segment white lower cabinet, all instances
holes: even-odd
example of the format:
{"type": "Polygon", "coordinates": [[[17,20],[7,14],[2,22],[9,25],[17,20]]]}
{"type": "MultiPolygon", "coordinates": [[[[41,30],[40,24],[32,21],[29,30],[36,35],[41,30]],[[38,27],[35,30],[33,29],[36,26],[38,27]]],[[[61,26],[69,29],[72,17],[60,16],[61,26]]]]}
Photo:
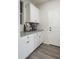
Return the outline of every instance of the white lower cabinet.
{"type": "Polygon", "coordinates": [[[38,33],[35,33],[34,36],[34,43],[35,41],[34,45],[36,46],[33,47],[37,48],[39,45],[38,33]]]}
{"type": "Polygon", "coordinates": [[[34,35],[30,35],[26,37],[28,38],[27,39],[25,43],[25,50],[24,48],[25,53],[25,57],[29,56],[29,54],[33,52],[34,48],[34,35]]]}
{"type": "Polygon", "coordinates": [[[41,36],[41,32],[38,32],[38,36],[39,44],[43,43],[42,42],[41,39],[42,41],[41,36]]]}
{"type": "Polygon", "coordinates": [[[38,47],[42,42],[43,41],[41,37],[41,35],[42,37],[41,32],[37,32],[39,33],[36,33],[29,35],[26,36],[21,38],[20,40],[19,38],[19,59],[25,59],[26,58],[38,47]]]}
{"type": "Polygon", "coordinates": [[[38,32],[38,34],[39,44],[43,43],[43,32],[38,32]]]}
{"type": "Polygon", "coordinates": [[[42,32],[37,32],[39,33],[35,33],[34,36],[34,40],[35,44],[34,42],[35,49],[36,48],[42,43],[43,43],[42,35],[43,37],[42,32]]]}
{"type": "Polygon", "coordinates": [[[34,48],[34,36],[32,35],[27,35],[29,36],[22,37],[19,41],[19,59],[24,59],[29,56],[29,54],[33,52],[34,48]]]}

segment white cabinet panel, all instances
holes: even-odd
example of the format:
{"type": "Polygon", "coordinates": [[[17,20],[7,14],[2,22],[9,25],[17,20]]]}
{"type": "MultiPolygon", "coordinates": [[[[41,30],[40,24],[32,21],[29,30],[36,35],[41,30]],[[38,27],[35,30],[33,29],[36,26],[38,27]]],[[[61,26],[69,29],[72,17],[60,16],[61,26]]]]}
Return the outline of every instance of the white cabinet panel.
{"type": "Polygon", "coordinates": [[[27,35],[27,40],[25,42],[25,53],[27,57],[30,53],[32,53],[34,49],[34,36],[33,35],[29,35],[28,37],[27,35]],[[27,55],[27,53],[28,53],[28,54],[27,55]]]}
{"type": "Polygon", "coordinates": [[[24,17],[25,15],[24,19],[27,21],[24,22],[30,22],[39,23],[39,17],[40,19],[39,14],[39,10],[36,6],[31,3],[27,3],[25,6],[25,10],[27,11],[24,11],[24,17]]]}
{"type": "MultiPolygon", "coordinates": [[[[25,59],[26,55],[25,51],[25,43],[27,39],[27,35],[26,37],[20,38],[19,41],[19,48],[18,46],[19,50],[19,59],[25,59]]],[[[28,46],[27,43],[26,46],[28,46]]],[[[29,49],[26,50],[27,52],[28,50],[29,49]]],[[[28,55],[28,54],[27,53],[27,55],[28,55]]]]}
{"type": "Polygon", "coordinates": [[[40,9],[36,8],[36,22],[39,23],[40,21],[39,22],[40,19],[39,10],[40,9]]]}
{"type": "Polygon", "coordinates": [[[20,39],[19,46],[19,59],[25,59],[28,55],[29,57],[29,54],[33,52],[34,48],[34,38],[33,40],[34,36],[33,35],[29,35],[27,36],[26,36],[20,39]]]}
{"type": "Polygon", "coordinates": [[[43,32],[38,32],[39,44],[43,43],[43,32]]]}
{"type": "Polygon", "coordinates": [[[36,13],[36,7],[32,4],[30,4],[30,21],[32,22],[36,22],[36,15],[37,11],[36,13]]]}
{"type": "Polygon", "coordinates": [[[35,33],[34,36],[34,43],[35,41],[34,46],[35,44],[34,48],[37,48],[39,44],[38,45],[39,42],[37,33],[35,33]]]}
{"type": "Polygon", "coordinates": [[[35,43],[34,44],[36,49],[43,41],[42,39],[42,35],[41,32],[37,32],[39,33],[35,33],[34,36],[35,39],[34,40],[35,43]]]}

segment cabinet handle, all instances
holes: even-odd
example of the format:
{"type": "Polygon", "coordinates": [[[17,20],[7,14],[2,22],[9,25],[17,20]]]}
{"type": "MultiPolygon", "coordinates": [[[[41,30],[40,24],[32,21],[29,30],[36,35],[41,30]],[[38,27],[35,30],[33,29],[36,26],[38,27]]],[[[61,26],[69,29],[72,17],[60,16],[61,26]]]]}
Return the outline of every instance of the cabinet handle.
{"type": "Polygon", "coordinates": [[[27,41],[28,44],[30,41],[27,41]]]}

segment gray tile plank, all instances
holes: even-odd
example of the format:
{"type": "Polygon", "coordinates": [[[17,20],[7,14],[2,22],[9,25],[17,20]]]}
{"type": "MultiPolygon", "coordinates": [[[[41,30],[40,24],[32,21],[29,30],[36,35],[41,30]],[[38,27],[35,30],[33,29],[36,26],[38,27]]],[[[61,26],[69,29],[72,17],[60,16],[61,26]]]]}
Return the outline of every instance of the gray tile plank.
{"type": "Polygon", "coordinates": [[[43,44],[35,50],[27,59],[60,59],[60,48],[58,47],[53,46],[45,44],[43,44]]]}

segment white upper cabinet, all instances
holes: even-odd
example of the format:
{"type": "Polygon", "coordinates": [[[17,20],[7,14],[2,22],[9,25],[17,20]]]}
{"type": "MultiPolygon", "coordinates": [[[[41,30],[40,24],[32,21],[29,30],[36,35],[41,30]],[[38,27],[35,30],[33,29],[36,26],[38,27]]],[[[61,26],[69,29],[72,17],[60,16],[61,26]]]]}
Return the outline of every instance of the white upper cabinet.
{"type": "Polygon", "coordinates": [[[39,18],[40,20],[39,14],[39,10],[36,6],[31,3],[27,3],[26,5],[25,3],[25,7],[24,18],[24,22],[28,22],[39,23],[39,18]]]}

